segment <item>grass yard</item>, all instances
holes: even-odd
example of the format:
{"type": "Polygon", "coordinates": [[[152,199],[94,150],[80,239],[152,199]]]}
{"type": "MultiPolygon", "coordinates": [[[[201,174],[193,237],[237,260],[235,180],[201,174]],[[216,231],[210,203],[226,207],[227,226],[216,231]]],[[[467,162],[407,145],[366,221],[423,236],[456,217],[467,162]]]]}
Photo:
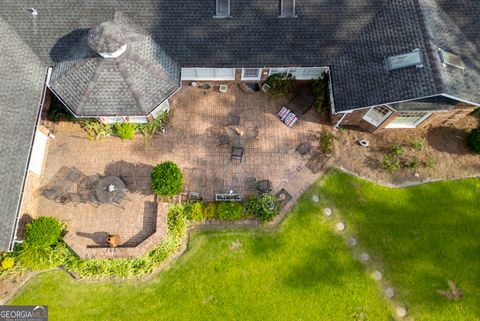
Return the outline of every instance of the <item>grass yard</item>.
{"type": "Polygon", "coordinates": [[[339,172],[333,172],[318,183],[318,187],[324,199],[324,205],[331,206],[335,211],[340,213],[346,223],[348,232],[356,235],[359,240],[359,248],[366,249],[372,258],[372,265],[381,267],[386,279],[397,291],[397,298],[407,306],[411,315],[416,316],[418,320],[480,320],[480,179],[471,179],[434,183],[403,189],[392,190],[350,176],[339,172]],[[448,289],[447,279],[452,279],[464,293],[458,302],[451,302],[437,293],[437,289],[448,289]]]}
{"type": "Polygon", "coordinates": [[[347,225],[346,233],[353,233],[359,238],[359,247],[367,249],[372,258],[371,264],[380,265],[385,277],[395,288],[398,300],[407,306],[410,314],[418,320],[475,320],[480,318],[480,258],[480,205],[479,201],[480,181],[474,179],[430,184],[402,190],[387,189],[352,177],[337,171],[332,171],[307,192],[277,232],[238,231],[197,232],[191,235],[190,250],[169,268],[149,282],[101,283],[75,282],[63,271],[45,273],[29,282],[10,304],[48,304],[51,320],[324,320],[389,320],[393,311],[376,283],[365,268],[354,259],[342,236],[336,234],[333,227],[340,212],[347,225]],[[457,302],[451,302],[436,293],[439,288],[446,289],[449,277],[463,290],[463,297],[457,302]],[[320,211],[324,205],[334,208],[334,215],[326,219],[320,211]],[[314,192],[322,197],[320,204],[312,203],[311,196],[314,192]]]}

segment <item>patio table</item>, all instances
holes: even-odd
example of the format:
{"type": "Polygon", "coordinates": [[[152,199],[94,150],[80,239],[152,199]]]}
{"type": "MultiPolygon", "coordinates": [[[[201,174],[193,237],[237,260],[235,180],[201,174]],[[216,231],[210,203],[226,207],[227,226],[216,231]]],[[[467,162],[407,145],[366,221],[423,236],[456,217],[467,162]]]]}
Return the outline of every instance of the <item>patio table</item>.
{"type": "Polygon", "coordinates": [[[105,176],[107,177],[99,178],[95,186],[95,193],[97,198],[99,202],[104,203],[116,203],[123,198],[124,194],[125,184],[119,177],[115,176],[105,176]]]}

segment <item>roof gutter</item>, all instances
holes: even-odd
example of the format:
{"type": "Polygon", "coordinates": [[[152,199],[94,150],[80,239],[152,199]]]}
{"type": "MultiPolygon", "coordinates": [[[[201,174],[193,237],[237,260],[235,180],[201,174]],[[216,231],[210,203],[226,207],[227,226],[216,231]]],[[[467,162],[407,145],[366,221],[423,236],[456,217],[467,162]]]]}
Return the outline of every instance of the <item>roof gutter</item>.
{"type": "Polygon", "coordinates": [[[44,105],[46,95],[47,85],[51,76],[52,68],[48,66],[46,73],[45,81],[41,97],[40,96],[39,106],[36,119],[36,123],[34,128],[32,137],[31,141],[29,154],[23,178],[23,182],[18,201],[17,206],[15,221],[11,234],[9,248],[8,246],[8,251],[13,251],[14,243],[17,237],[17,229],[20,217],[19,213],[20,213],[24,193],[26,185],[27,175],[32,155],[32,151],[36,135],[37,130],[41,119],[41,115],[44,105]]]}

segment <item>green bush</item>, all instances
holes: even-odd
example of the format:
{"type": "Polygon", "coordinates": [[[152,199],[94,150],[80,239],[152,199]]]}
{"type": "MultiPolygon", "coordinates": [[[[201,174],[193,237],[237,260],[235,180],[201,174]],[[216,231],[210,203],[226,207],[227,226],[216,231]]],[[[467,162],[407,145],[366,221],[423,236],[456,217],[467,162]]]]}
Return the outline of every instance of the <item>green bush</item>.
{"type": "Polygon", "coordinates": [[[329,102],[329,79],[328,75],[324,72],[323,78],[319,78],[312,81],[313,92],[315,99],[314,105],[316,110],[320,115],[324,115],[326,113],[329,102]]]}
{"type": "Polygon", "coordinates": [[[135,124],[125,122],[123,123],[115,123],[113,124],[114,132],[117,136],[123,140],[132,140],[135,134],[135,124]]]}
{"type": "Polygon", "coordinates": [[[30,247],[37,248],[46,248],[54,246],[59,242],[62,236],[62,226],[59,221],[54,218],[50,217],[41,217],[26,225],[26,234],[25,241],[30,247]]]}
{"type": "Polygon", "coordinates": [[[93,140],[97,140],[97,141],[108,136],[110,136],[114,133],[113,126],[109,124],[100,123],[98,120],[94,119],[87,119],[80,122],[83,127],[87,132],[87,138],[93,140]]]}
{"type": "Polygon", "coordinates": [[[435,167],[437,162],[435,158],[432,156],[428,156],[426,162],[425,161],[425,166],[428,168],[433,168],[435,167]]]}
{"type": "Polygon", "coordinates": [[[156,166],[152,172],[151,177],[152,191],[156,194],[160,196],[173,196],[181,192],[183,187],[183,176],[181,171],[176,164],[170,161],[166,161],[156,166]]]}
{"type": "Polygon", "coordinates": [[[398,156],[400,156],[404,154],[404,147],[402,145],[398,144],[393,144],[391,147],[391,154],[398,156]]]}
{"type": "Polygon", "coordinates": [[[1,262],[1,267],[3,270],[7,270],[12,269],[15,263],[15,259],[14,258],[10,256],[5,256],[1,262]]]}
{"type": "Polygon", "coordinates": [[[467,139],[467,145],[471,151],[477,154],[480,154],[480,127],[478,128],[476,128],[471,131],[467,139]]]}
{"type": "Polygon", "coordinates": [[[416,158],[414,158],[414,159],[406,163],[406,167],[411,169],[414,170],[418,169],[419,168],[421,164],[419,160],[416,158]]]}
{"type": "Polygon", "coordinates": [[[61,120],[72,121],[76,119],[73,115],[63,104],[55,95],[52,95],[52,96],[49,108],[47,112],[47,119],[51,121],[59,121],[61,120]]]}
{"type": "Polygon", "coordinates": [[[63,265],[65,261],[70,254],[64,242],[60,242],[54,247],[50,247],[40,248],[34,247],[27,243],[23,245],[18,256],[20,263],[25,267],[34,270],[39,270],[52,268],[57,267],[63,265]]]}
{"type": "Polygon", "coordinates": [[[334,151],[334,138],[333,134],[325,132],[322,132],[320,136],[320,143],[319,145],[320,149],[325,155],[329,156],[333,155],[334,151]]]}
{"type": "Polygon", "coordinates": [[[423,142],[420,140],[415,140],[411,142],[411,147],[416,150],[422,150],[424,145],[423,146],[423,142]]]}
{"type": "Polygon", "coordinates": [[[292,93],[295,88],[296,83],[295,78],[290,74],[285,72],[283,73],[276,73],[271,75],[266,79],[265,83],[269,85],[270,89],[267,91],[267,95],[272,98],[277,98],[281,96],[288,97],[292,93]]]}
{"type": "Polygon", "coordinates": [[[136,124],[136,130],[142,134],[146,138],[150,139],[153,135],[159,131],[164,129],[165,124],[167,120],[168,113],[166,112],[149,122],[140,124],[136,124]]]}
{"type": "Polygon", "coordinates": [[[198,201],[194,203],[193,203],[191,207],[191,211],[190,218],[192,221],[202,221],[205,219],[204,216],[204,207],[202,202],[198,201]]]}
{"type": "Polygon", "coordinates": [[[392,173],[396,172],[401,168],[401,164],[400,160],[397,155],[393,154],[394,153],[390,153],[385,155],[383,160],[382,165],[384,170],[392,173]]]}
{"type": "Polygon", "coordinates": [[[218,204],[217,202],[217,207],[216,211],[218,219],[223,220],[237,220],[243,217],[244,209],[244,208],[241,203],[237,202],[219,202],[218,204]]]}
{"type": "Polygon", "coordinates": [[[270,193],[267,193],[247,198],[246,206],[245,207],[247,212],[251,214],[256,216],[260,220],[264,222],[272,220],[278,213],[280,209],[280,203],[278,197],[270,193]]]}
{"type": "Polygon", "coordinates": [[[216,216],[217,218],[217,203],[208,203],[204,208],[204,219],[214,219],[216,216]]]}

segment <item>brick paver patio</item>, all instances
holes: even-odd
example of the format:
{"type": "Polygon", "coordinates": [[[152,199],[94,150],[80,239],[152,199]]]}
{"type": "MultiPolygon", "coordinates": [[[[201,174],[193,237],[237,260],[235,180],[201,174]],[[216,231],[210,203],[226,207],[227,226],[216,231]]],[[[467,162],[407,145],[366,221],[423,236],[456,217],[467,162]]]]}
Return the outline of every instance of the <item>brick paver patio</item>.
{"type": "Polygon", "coordinates": [[[285,102],[281,99],[270,99],[263,93],[246,94],[234,83],[228,83],[228,93],[219,93],[217,85],[205,92],[198,88],[193,88],[185,84],[172,100],[170,117],[165,133],[155,135],[150,143],[139,134],[133,141],[125,141],[112,137],[97,142],[89,140],[81,127],[74,123],[58,123],[54,129],[55,139],[50,139],[42,176],[29,175],[27,193],[31,192],[37,196],[25,196],[22,213],[34,217],[45,215],[54,216],[67,223],[70,232],[82,238],[86,246],[93,247],[101,245],[105,234],[119,234],[128,246],[136,246],[154,232],[157,219],[164,220],[165,213],[158,213],[155,199],[150,190],[150,174],[154,165],[166,160],[177,162],[185,177],[184,192],[199,192],[205,201],[212,201],[216,193],[224,193],[231,190],[243,196],[255,192],[255,181],[270,179],[274,192],[284,188],[293,196],[292,204],[318,176],[306,167],[309,162],[309,155],[301,156],[294,150],[301,142],[308,142],[317,147],[319,134],[328,126],[320,124],[318,116],[312,108],[291,130],[279,121],[276,114],[285,102]],[[74,166],[87,175],[125,175],[134,182],[127,189],[127,196],[132,200],[125,202],[123,209],[110,205],[103,205],[97,208],[85,203],[75,206],[58,204],[34,192],[47,183],[62,166],[74,166]],[[245,143],[243,161],[231,160],[230,145],[220,145],[219,134],[236,127],[247,134],[258,128],[258,134],[255,139],[245,143]],[[228,127],[234,115],[239,117],[239,124],[228,127]]]}

